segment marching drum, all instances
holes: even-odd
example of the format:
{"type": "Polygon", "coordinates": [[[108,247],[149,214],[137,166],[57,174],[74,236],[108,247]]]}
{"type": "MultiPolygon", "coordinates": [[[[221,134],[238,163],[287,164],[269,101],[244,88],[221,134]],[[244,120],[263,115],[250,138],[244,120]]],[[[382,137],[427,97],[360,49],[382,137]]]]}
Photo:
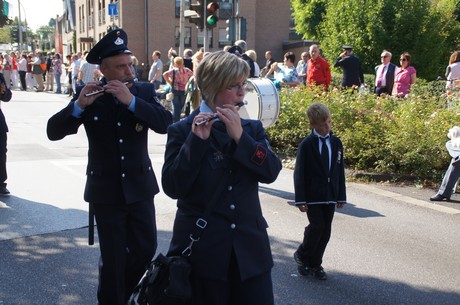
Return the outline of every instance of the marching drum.
{"type": "Polygon", "coordinates": [[[241,118],[247,119],[260,120],[264,128],[267,128],[271,126],[278,120],[280,108],[280,101],[279,94],[273,82],[268,79],[251,78],[247,80],[245,100],[247,102],[245,106],[240,108],[239,113],[241,118]]]}

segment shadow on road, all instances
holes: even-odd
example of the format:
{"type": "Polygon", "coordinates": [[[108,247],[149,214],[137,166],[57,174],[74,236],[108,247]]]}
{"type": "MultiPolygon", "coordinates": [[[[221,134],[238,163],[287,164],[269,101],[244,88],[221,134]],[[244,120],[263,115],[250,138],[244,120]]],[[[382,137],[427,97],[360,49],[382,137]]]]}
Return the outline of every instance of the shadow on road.
{"type": "Polygon", "coordinates": [[[86,211],[75,209],[62,209],[52,205],[29,200],[14,196],[2,196],[0,199],[0,240],[29,236],[53,232],[68,229],[80,228],[88,225],[88,215],[86,211]]]}
{"type": "MultiPolygon", "coordinates": [[[[316,305],[320,304],[333,305],[422,305],[456,305],[460,304],[460,294],[456,292],[436,290],[424,287],[422,282],[419,287],[410,286],[403,282],[386,280],[371,276],[356,275],[333,270],[329,270],[325,267],[329,277],[327,281],[320,281],[310,277],[303,277],[297,274],[297,268],[292,256],[298,245],[299,241],[271,239],[271,243],[275,264],[272,272],[276,305],[316,305]]],[[[346,264],[347,258],[343,258],[343,264],[346,264]]]]}

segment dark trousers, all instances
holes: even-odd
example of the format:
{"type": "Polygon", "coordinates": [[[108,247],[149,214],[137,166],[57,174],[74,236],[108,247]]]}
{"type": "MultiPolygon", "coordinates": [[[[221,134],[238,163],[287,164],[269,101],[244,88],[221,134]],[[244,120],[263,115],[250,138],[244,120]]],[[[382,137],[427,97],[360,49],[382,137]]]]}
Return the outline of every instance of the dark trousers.
{"type": "Polygon", "coordinates": [[[181,114],[185,103],[185,97],[186,99],[185,93],[186,92],[182,91],[173,90],[174,95],[173,104],[173,122],[181,121],[180,120],[181,114]]]}
{"type": "Polygon", "coordinates": [[[0,132],[0,186],[6,186],[7,174],[6,166],[7,156],[7,133],[5,132],[0,132]]]}
{"type": "Polygon", "coordinates": [[[273,305],[274,303],[272,280],[270,271],[246,280],[242,282],[238,266],[234,253],[232,255],[228,271],[228,277],[227,281],[223,281],[197,278],[192,275],[193,295],[192,305],[273,305]]]}
{"type": "Polygon", "coordinates": [[[335,204],[317,204],[315,205],[308,205],[307,215],[310,223],[305,229],[303,242],[298,248],[297,252],[302,260],[308,267],[313,268],[320,267],[322,263],[322,259],[331,234],[331,226],[335,209],[335,204]]]}
{"type": "Polygon", "coordinates": [[[154,255],[157,247],[155,213],[153,199],[149,199],[127,205],[94,204],[94,209],[100,245],[99,277],[98,300],[98,305],[125,305],[135,286],[136,286],[154,255]]]}
{"type": "Polygon", "coordinates": [[[22,90],[26,91],[27,87],[26,84],[26,73],[28,72],[24,71],[18,71],[20,79],[21,86],[22,90]]]}
{"type": "Polygon", "coordinates": [[[376,87],[375,89],[375,93],[378,97],[379,96],[382,94],[386,94],[391,95],[391,92],[388,92],[388,91],[387,87],[380,87],[382,88],[376,87]]]}

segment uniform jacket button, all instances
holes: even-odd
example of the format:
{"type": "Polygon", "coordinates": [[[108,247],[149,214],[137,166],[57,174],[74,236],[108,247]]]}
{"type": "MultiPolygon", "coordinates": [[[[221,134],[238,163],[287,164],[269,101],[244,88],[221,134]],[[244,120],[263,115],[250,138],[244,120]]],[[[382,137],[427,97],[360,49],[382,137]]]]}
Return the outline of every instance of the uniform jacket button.
{"type": "Polygon", "coordinates": [[[236,224],[231,224],[230,227],[231,229],[235,229],[236,228],[236,224]]]}

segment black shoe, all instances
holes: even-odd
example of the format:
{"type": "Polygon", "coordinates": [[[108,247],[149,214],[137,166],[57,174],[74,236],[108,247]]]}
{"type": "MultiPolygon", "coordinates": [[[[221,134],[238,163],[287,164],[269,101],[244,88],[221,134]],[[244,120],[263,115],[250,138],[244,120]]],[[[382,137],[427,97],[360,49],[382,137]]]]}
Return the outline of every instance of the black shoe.
{"type": "Polygon", "coordinates": [[[303,276],[306,276],[311,275],[311,271],[301,259],[298,253],[296,251],[294,254],[294,259],[297,265],[297,269],[299,274],[303,276]]]}
{"type": "Polygon", "coordinates": [[[327,280],[327,275],[324,270],[323,267],[319,266],[321,267],[311,269],[315,278],[321,280],[327,280]]]}
{"type": "Polygon", "coordinates": [[[9,195],[10,193],[10,191],[5,187],[0,187],[0,195],[9,195]]]}
{"type": "Polygon", "coordinates": [[[444,196],[440,194],[437,194],[435,195],[431,197],[430,196],[430,201],[444,201],[442,200],[450,201],[450,197],[444,196]]]}

